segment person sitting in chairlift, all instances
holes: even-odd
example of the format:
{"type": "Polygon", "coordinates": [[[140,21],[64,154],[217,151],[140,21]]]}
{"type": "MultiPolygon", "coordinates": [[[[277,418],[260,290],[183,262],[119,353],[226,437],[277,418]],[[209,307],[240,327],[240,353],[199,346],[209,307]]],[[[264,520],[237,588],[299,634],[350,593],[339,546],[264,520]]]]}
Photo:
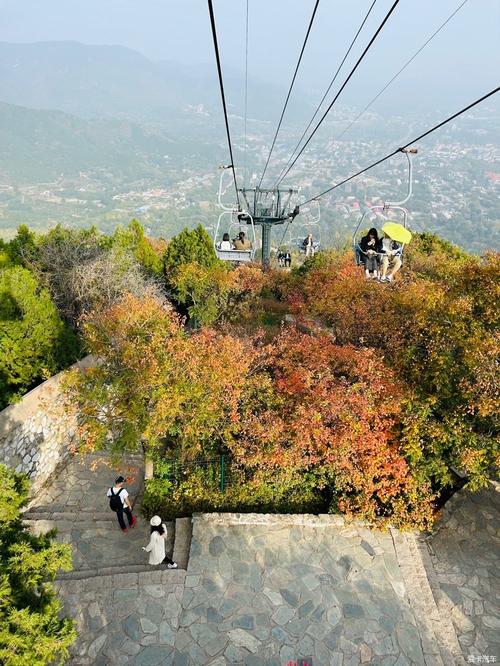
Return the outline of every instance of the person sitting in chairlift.
{"type": "Polygon", "coordinates": [[[291,266],[291,254],[289,251],[285,250],[280,250],[278,253],[278,263],[279,267],[285,268],[291,266]]]}
{"type": "Polygon", "coordinates": [[[218,244],[218,249],[221,250],[233,250],[234,248],[230,240],[229,234],[228,233],[224,233],[223,238],[218,244]]]}
{"type": "Polygon", "coordinates": [[[381,253],[382,251],[381,267],[380,282],[392,282],[396,273],[398,272],[402,265],[402,256],[403,244],[395,241],[386,235],[381,242],[381,253]],[[387,272],[390,267],[390,271],[388,274],[387,272]]]}
{"type": "Polygon", "coordinates": [[[252,245],[251,241],[247,240],[244,231],[240,231],[237,238],[233,240],[235,250],[252,250],[252,245]]]}
{"type": "Polygon", "coordinates": [[[304,240],[302,244],[302,246],[305,252],[306,258],[313,256],[314,252],[314,246],[312,234],[308,234],[306,238],[304,240]]]}
{"type": "Polygon", "coordinates": [[[379,254],[381,250],[381,242],[378,237],[378,233],[375,228],[371,228],[366,235],[362,237],[359,246],[360,247],[365,268],[365,275],[367,279],[373,278],[376,279],[379,277],[379,254]]]}

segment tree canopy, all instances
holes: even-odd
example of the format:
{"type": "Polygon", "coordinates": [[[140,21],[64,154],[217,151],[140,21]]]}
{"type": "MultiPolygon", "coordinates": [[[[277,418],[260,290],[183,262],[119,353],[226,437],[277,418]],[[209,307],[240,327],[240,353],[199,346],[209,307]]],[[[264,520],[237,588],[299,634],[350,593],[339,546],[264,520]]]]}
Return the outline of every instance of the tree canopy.
{"type": "Polygon", "coordinates": [[[166,249],[164,261],[167,278],[177,270],[181,265],[194,263],[206,267],[210,267],[218,262],[212,240],[206,230],[199,224],[195,229],[191,230],[186,228],[171,240],[166,249]]]}
{"type": "Polygon", "coordinates": [[[63,323],[47,290],[41,287],[34,275],[20,265],[0,270],[0,406],[4,406],[11,400],[23,394],[41,380],[46,379],[63,367],[76,360],[78,353],[78,342],[73,334],[63,323]]]}
{"type": "Polygon", "coordinates": [[[105,362],[98,368],[73,375],[71,398],[81,408],[83,440],[89,448],[99,448],[112,439],[117,447],[133,448],[141,441],[154,450],[183,459],[229,452],[242,487],[254,488],[257,495],[272,487],[280,497],[301,494],[327,504],[331,509],[373,520],[388,519],[394,524],[426,527],[431,523],[437,494],[455,482],[457,473],[467,477],[470,490],[483,486],[498,464],[498,350],[499,254],[473,258],[436,237],[416,235],[406,254],[405,267],[391,286],[367,281],[349,253],[324,252],[290,273],[263,273],[256,267],[227,268],[216,261],[208,266],[190,260],[176,265],[169,278],[178,298],[203,327],[188,334],[175,313],[154,299],[138,300],[130,296],[107,311],[88,316],[84,331],[87,347],[105,362]],[[272,294],[290,311],[328,327],[330,335],[307,335],[289,327],[276,332],[269,343],[243,316],[246,306],[263,307],[272,294]],[[240,327],[227,326],[234,318],[240,327]]]}

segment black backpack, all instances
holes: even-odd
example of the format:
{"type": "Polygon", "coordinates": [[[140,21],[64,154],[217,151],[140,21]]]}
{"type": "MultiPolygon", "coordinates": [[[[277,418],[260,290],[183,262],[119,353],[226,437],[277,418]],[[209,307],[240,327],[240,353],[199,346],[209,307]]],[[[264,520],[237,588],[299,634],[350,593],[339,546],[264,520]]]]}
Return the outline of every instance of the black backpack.
{"type": "Polygon", "coordinates": [[[111,494],[109,502],[110,509],[115,512],[116,512],[123,508],[123,504],[121,498],[120,499],[120,494],[123,489],[122,487],[116,494],[113,492],[113,488],[110,488],[111,494]]]}

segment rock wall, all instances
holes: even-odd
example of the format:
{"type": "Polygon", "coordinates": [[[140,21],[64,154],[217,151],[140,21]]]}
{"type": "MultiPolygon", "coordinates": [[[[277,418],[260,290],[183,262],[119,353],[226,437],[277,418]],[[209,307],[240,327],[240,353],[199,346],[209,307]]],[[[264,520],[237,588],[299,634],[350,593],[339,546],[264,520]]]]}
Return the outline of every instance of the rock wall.
{"type": "MultiPolygon", "coordinates": [[[[18,471],[28,474],[32,482],[32,491],[43,485],[57,467],[70,453],[70,449],[76,435],[76,422],[74,416],[66,412],[63,404],[61,388],[63,372],[54,376],[25,395],[21,401],[8,407],[0,412],[0,462],[18,471]]],[[[87,357],[77,364],[81,367],[88,367],[91,363],[91,357],[87,357]]]]}

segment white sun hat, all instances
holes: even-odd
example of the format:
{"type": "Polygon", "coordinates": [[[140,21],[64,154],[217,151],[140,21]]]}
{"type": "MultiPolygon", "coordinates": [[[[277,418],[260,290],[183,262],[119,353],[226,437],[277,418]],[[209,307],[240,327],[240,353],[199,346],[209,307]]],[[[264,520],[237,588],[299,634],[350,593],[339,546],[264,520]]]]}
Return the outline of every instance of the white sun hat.
{"type": "Polygon", "coordinates": [[[152,517],[150,521],[150,525],[155,527],[161,525],[161,518],[158,516],[156,515],[152,517]]]}

